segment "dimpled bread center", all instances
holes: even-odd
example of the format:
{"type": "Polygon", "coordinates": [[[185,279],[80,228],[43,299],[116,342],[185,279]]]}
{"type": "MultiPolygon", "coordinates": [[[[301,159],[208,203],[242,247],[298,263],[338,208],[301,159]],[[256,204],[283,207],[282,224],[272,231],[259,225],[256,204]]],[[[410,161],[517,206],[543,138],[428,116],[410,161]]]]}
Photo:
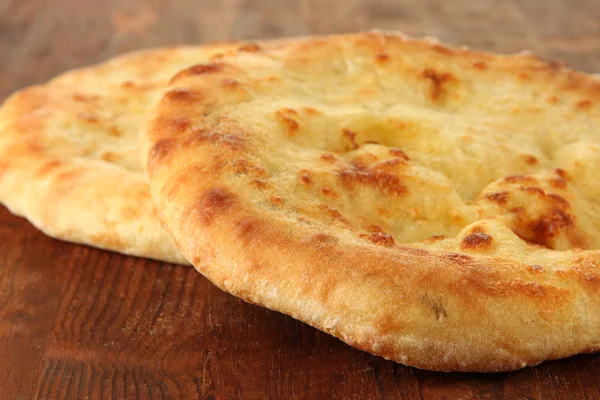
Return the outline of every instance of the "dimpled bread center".
{"type": "MultiPolygon", "coordinates": [[[[427,51],[401,51],[401,47],[374,49],[372,45],[341,45],[334,48],[314,46],[295,52],[293,57],[273,57],[257,72],[249,68],[241,78],[248,97],[244,101],[224,108],[224,115],[244,126],[257,141],[256,159],[232,160],[245,177],[231,183],[249,186],[239,189],[254,194],[256,203],[288,211],[290,218],[352,232],[359,238],[384,246],[409,244],[487,253],[519,247],[557,250],[600,249],[600,185],[595,178],[600,166],[600,114],[598,110],[598,87],[576,90],[581,76],[528,55],[501,57],[482,55],[459,58],[460,51],[434,45],[427,51]]],[[[252,54],[242,56],[253,62],[252,54]]]]}

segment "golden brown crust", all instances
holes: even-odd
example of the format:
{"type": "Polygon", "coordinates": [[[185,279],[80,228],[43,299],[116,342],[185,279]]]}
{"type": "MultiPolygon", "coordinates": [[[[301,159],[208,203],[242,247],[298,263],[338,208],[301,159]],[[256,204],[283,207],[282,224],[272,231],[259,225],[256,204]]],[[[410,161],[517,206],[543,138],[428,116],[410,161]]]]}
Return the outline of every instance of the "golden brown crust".
{"type": "Polygon", "coordinates": [[[43,85],[32,86],[15,93],[5,102],[0,112],[0,201],[14,213],[25,217],[48,235],[64,240],[91,245],[128,254],[187,264],[172,241],[159,224],[139,162],[137,135],[140,122],[149,106],[157,100],[173,74],[184,67],[202,62],[239,46],[234,43],[201,47],[178,47],[149,50],[125,55],[98,65],[68,72],[43,85]]]}
{"type": "Polygon", "coordinates": [[[600,167],[599,110],[600,80],[527,55],[497,56],[391,34],[371,33],[309,38],[272,49],[255,48],[219,59],[219,68],[207,67],[180,72],[144,127],[142,156],[163,223],[188,259],[219,287],[246,300],[289,314],[364,350],[416,367],[450,371],[504,371],[600,348],[600,270],[600,210],[595,199],[600,193],[593,171],[600,167]],[[226,82],[236,81],[235,90],[222,90],[226,82]],[[185,130],[175,127],[185,120],[185,130]]]}

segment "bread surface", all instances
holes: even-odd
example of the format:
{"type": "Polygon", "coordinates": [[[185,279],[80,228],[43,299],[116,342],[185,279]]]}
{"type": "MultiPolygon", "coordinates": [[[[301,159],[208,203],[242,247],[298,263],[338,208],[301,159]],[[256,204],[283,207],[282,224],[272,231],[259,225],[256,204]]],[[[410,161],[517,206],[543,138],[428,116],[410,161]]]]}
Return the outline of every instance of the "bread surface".
{"type": "Polygon", "coordinates": [[[48,235],[68,241],[86,244],[127,254],[187,264],[157,220],[140,162],[138,138],[140,124],[146,112],[159,97],[172,75],[186,66],[208,61],[211,57],[239,46],[232,43],[208,46],[161,48],[126,54],[98,65],[66,72],[47,83],[26,88],[8,98],[0,110],[0,201],[14,213],[23,216],[48,235]]]}
{"type": "Polygon", "coordinates": [[[146,122],[141,151],[161,220],[187,258],[219,287],[245,300],[291,315],[366,351],[416,367],[449,371],[490,371],[511,370],[578,353],[598,351],[600,344],[600,180],[600,79],[527,54],[495,55],[447,46],[429,39],[413,39],[394,33],[372,32],[301,39],[267,49],[251,44],[231,55],[180,71],[146,122]]]}

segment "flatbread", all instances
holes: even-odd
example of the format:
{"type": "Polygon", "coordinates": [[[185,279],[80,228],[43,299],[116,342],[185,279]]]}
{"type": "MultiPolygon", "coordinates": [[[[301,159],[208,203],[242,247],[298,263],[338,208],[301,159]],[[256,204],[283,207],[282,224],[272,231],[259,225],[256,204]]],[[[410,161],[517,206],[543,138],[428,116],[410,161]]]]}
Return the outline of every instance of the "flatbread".
{"type": "Polygon", "coordinates": [[[372,33],[310,38],[273,49],[249,48],[234,55],[179,72],[145,126],[142,153],[151,188],[162,221],[184,255],[217,286],[245,300],[291,315],[360,349],[415,367],[448,371],[508,371],[547,360],[600,349],[600,183],[600,80],[524,53],[506,56],[487,54],[390,33],[372,33]]]}
{"type": "Polygon", "coordinates": [[[5,102],[0,112],[0,201],[16,214],[25,217],[46,234],[67,241],[86,244],[127,254],[187,264],[158,222],[139,160],[138,129],[144,114],[159,97],[172,75],[182,68],[201,62],[239,45],[232,44],[154,49],[124,55],[102,64],[64,73],[46,84],[29,87],[14,94],[5,102]]]}

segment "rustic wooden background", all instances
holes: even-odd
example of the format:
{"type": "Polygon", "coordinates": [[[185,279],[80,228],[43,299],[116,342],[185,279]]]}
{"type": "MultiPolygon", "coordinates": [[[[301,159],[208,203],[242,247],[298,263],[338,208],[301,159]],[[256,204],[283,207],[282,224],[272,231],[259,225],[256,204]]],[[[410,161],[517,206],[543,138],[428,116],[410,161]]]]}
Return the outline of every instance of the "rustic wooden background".
{"type": "MultiPolygon", "coordinates": [[[[485,375],[435,373],[408,368],[353,349],[331,337],[283,315],[247,304],[220,291],[191,269],[117,255],[87,247],[67,244],[45,237],[24,220],[14,217],[0,206],[0,399],[111,398],[201,398],[206,399],[269,398],[527,398],[600,398],[600,355],[582,355],[515,372],[485,375]]],[[[527,48],[580,69],[600,72],[600,0],[386,0],[374,1],[342,0],[220,0],[209,1],[187,0],[0,0],[0,99],[22,86],[45,80],[68,68],[94,63],[128,50],[170,44],[361,30],[374,27],[402,30],[409,34],[437,36],[448,42],[508,53],[527,48]]]]}

